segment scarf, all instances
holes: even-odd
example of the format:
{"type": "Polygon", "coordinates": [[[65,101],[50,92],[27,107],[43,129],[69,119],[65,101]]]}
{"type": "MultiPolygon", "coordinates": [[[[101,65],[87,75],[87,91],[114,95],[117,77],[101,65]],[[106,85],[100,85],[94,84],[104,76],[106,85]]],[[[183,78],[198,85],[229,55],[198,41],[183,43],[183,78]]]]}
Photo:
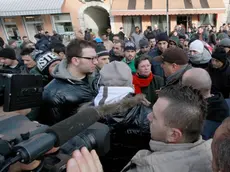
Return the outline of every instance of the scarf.
{"type": "Polygon", "coordinates": [[[133,75],[133,82],[135,90],[135,94],[139,94],[142,93],[141,90],[142,87],[146,87],[149,86],[154,77],[154,76],[151,72],[150,75],[146,78],[140,78],[138,75],[138,74],[133,75]]]}
{"type": "Polygon", "coordinates": [[[111,87],[101,86],[97,95],[95,99],[94,100],[94,105],[97,106],[105,104],[108,104],[115,103],[121,100],[129,94],[134,92],[133,88],[129,87],[111,87]]]}

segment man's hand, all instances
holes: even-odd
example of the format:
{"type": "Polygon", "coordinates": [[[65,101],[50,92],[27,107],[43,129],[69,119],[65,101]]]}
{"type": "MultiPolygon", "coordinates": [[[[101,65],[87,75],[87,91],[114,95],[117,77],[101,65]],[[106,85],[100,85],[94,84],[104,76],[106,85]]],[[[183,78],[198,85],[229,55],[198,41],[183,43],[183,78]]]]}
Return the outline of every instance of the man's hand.
{"type": "Polygon", "coordinates": [[[71,159],[68,161],[67,166],[67,172],[103,172],[103,169],[101,163],[97,154],[95,150],[92,150],[90,153],[87,148],[83,147],[80,152],[79,150],[74,151],[74,152],[71,159]]]}

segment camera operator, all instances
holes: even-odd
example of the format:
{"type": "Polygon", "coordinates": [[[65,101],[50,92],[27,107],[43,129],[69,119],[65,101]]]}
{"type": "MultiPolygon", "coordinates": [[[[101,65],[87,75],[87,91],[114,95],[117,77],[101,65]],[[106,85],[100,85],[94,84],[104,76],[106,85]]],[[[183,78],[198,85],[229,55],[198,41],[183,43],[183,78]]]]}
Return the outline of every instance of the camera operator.
{"type": "Polygon", "coordinates": [[[97,55],[95,50],[95,46],[93,43],[83,40],[75,40],[77,39],[71,41],[67,47],[67,57],[60,62],[55,68],[52,75],[54,79],[45,87],[43,94],[43,103],[41,109],[40,118],[39,122],[44,123],[42,124],[52,125],[74,114],[79,105],[85,102],[91,101],[96,95],[95,84],[94,79],[91,75],[94,71],[96,66],[97,60],[97,55]]]}

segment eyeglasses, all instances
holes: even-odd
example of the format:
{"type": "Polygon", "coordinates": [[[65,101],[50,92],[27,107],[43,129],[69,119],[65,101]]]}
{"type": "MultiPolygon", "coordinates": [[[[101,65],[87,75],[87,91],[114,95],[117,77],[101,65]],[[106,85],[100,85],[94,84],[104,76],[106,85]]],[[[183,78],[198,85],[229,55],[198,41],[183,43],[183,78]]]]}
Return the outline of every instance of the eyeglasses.
{"type": "Polygon", "coordinates": [[[91,60],[93,62],[97,60],[99,58],[97,56],[93,57],[80,57],[79,55],[79,58],[88,59],[86,60],[91,60]]]}

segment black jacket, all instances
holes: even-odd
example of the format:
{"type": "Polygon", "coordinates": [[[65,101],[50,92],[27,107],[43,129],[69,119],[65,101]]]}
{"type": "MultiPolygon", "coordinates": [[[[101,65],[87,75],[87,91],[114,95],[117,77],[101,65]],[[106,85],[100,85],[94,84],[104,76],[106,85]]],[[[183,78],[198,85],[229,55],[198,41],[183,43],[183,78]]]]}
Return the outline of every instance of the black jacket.
{"type": "MultiPolygon", "coordinates": [[[[109,126],[111,135],[111,146],[110,150],[104,157],[100,157],[104,170],[106,172],[108,171],[113,172],[121,171],[123,168],[137,152],[141,149],[148,149],[149,147],[150,134],[149,125],[149,121],[146,116],[151,112],[151,108],[145,106],[141,104],[141,99],[138,99],[138,96],[128,95],[126,98],[115,104],[110,104],[107,108],[103,108],[103,117],[106,114],[107,117],[101,119],[99,122],[103,123],[109,126]]],[[[92,106],[95,104],[91,104],[92,106]]]]}
{"type": "Polygon", "coordinates": [[[97,93],[95,89],[96,82],[89,76],[82,80],[77,80],[73,78],[69,73],[66,68],[68,63],[64,59],[55,69],[53,73],[54,78],[45,88],[43,94],[43,103],[41,107],[41,111],[39,119],[39,122],[49,125],[52,125],[74,114],[78,108],[80,104],[91,101],[95,97],[97,93]]]}
{"type": "Polygon", "coordinates": [[[8,67],[10,66],[4,66],[1,70],[0,68],[0,73],[4,73],[19,74],[28,74],[29,72],[25,65],[23,65],[19,63],[18,62],[17,66],[13,67],[15,68],[8,67]]]}
{"type": "Polygon", "coordinates": [[[209,65],[208,71],[210,75],[212,82],[212,91],[210,91],[214,94],[221,92],[224,98],[229,98],[230,88],[230,68],[229,63],[227,60],[225,64],[222,68],[218,69],[213,68],[211,62],[209,65]]]}
{"type": "Polygon", "coordinates": [[[221,93],[219,93],[215,94],[215,95],[211,97],[206,99],[208,103],[208,111],[207,120],[209,120],[219,122],[223,122],[223,120],[229,116],[229,108],[227,104],[227,103],[223,97],[221,93]]]}

